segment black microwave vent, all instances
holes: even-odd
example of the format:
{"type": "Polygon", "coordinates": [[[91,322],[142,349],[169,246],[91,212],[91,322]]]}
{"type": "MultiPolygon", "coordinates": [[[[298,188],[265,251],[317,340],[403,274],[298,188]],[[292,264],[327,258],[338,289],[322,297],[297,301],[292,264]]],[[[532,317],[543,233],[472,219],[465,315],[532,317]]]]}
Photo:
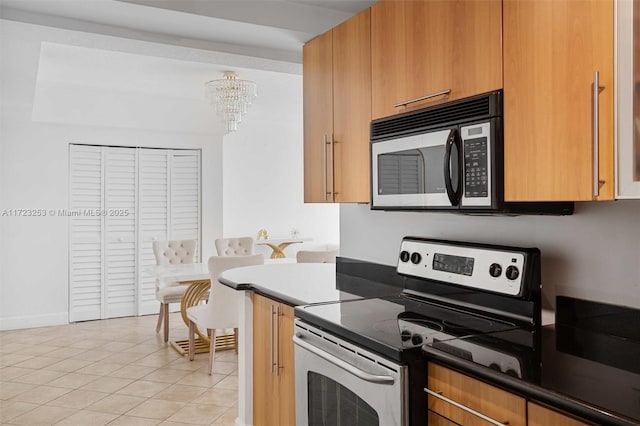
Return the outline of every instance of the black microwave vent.
{"type": "Polygon", "coordinates": [[[473,97],[434,106],[419,110],[374,121],[371,124],[371,140],[385,139],[394,136],[415,134],[424,130],[454,123],[471,122],[501,115],[501,92],[492,92],[492,93],[473,97]]]}

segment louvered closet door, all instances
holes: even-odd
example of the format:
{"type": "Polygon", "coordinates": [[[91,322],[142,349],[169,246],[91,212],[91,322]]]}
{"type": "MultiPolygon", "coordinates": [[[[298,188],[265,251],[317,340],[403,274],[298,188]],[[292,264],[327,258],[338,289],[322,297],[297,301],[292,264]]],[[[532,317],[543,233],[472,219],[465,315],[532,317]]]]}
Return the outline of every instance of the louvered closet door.
{"type": "Polygon", "coordinates": [[[171,152],[170,196],[170,239],[198,239],[196,257],[196,262],[200,260],[200,220],[201,216],[200,193],[200,151],[190,150],[180,151],[176,150],[171,152]]]}
{"type": "Polygon", "coordinates": [[[98,215],[83,214],[85,209],[99,211],[103,209],[104,167],[103,147],[70,145],[70,211],[79,213],[69,218],[70,235],[69,272],[70,286],[69,309],[69,322],[97,319],[102,318],[102,299],[103,249],[102,238],[104,233],[102,217],[98,215]]]}
{"type": "Polygon", "coordinates": [[[153,240],[168,240],[169,206],[169,169],[170,151],[163,149],[140,149],[139,156],[139,187],[140,213],[139,217],[140,233],[140,245],[139,250],[141,262],[141,269],[139,273],[139,314],[145,314],[158,313],[159,304],[155,297],[155,278],[148,273],[156,264],[152,248],[153,240]]]}
{"type": "Polygon", "coordinates": [[[105,306],[105,317],[110,318],[137,314],[137,238],[136,220],[137,214],[137,148],[122,148],[108,147],[106,151],[105,184],[105,247],[106,251],[104,300],[105,306]]]}

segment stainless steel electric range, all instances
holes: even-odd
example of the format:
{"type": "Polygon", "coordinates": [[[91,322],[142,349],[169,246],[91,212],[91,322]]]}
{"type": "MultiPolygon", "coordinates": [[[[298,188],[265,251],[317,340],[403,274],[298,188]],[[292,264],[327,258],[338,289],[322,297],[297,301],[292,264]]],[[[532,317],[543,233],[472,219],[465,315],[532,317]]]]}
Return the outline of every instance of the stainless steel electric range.
{"type": "Polygon", "coordinates": [[[404,291],[398,296],[355,300],[297,307],[294,333],[296,376],[296,425],[426,425],[427,401],[424,391],[427,376],[425,359],[422,348],[431,347],[453,356],[472,360],[507,375],[523,378],[532,370],[528,365],[539,365],[540,313],[540,253],[538,249],[498,246],[412,237],[407,237],[402,240],[396,272],[404,277],[404,291]],[[496,339],[508,343],[511,350],[507,352],[494,348],[490,343],[496,339]]]}

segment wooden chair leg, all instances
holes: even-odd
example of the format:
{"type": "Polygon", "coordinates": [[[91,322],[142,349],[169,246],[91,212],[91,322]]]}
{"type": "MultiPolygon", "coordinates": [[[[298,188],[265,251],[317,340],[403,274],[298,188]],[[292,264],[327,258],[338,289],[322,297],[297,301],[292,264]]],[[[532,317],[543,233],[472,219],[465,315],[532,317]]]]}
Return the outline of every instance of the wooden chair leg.
{"type": "Polygon", "coordinates": [[[210,347],[209,368],[209,375],[212,375],[214,362],[215,352],[215,342],[216,330],[212,328],[210,335],[210,347]]]}
{"type": "Polygon", "coordinates": [[[166,302],[164,305],[164,341],[168,343],[169,337],[169,306],[166,302]]]}
{"type": "Polygon", "coordinates": [[[238,328],[234,328],[234,345],[235,353],[238,354],[238,328]]]}
{"type": "Polygon", "coordinates": [[[162,326],[163,321],[164,309],[164,304],[162,303],[160,303],[160,307],[156,329],[156,333],[160,333],[159,332],[162,326]]]}
{"type": "Polygon", "coordinates": [[[189,330],[188,335],[189,343],[188,348],[189,360],[192,361],[194,360],[195,352],[195,330],[194,323],[193,321],[189,321],[189,330]]]}

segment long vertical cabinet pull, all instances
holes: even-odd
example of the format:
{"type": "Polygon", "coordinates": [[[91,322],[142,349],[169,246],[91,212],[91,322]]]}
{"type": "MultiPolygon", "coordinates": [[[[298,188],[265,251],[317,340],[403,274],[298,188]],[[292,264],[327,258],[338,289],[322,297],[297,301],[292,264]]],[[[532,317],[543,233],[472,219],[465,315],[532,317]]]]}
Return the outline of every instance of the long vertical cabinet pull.
{"type": "Polygon", "coordinates": [[[334,139],[334,135],[332,133],[331,142],[330,140],[331,146],[330,144],[331,150],[331,176],[332,180],[331,189],[331,202],[335,202],[336,191],[335,190],[335,143],[339,143],[334,139]]]}
{"type": "Polygon", "coordinates": [[[327,138],[327,134],[323,135],[323,197],[324,201],[327,201],[327,166],[327,147],[328,143],[327,138]]]}
{"type": "Polygon", "coordinates": [[[593,126],[592,130],[593,134],[592,136],[593,144],[593,197],[599,197],[599,93],[600,89],[599,84],[599,72],[595,70],[593,77],[592,99],[593,111],[593,126]]]}
{"type": "Polygon", "coordinates": [[[270,305],[271,312],[270,335],[270,359],[271,371],[273,375],[274,370],[274,366],[276,365],[274,361],[275,357],[274,356],[274,316],[276,313],[275,308],[274,310],[274,305],[270,305]]]}
{"type": "Polygon", "coordinates": [[[276,329],[275,340],[275,346],[276,350],[275,361],[275,370],[276,376],[279,376],[279,372],[281,367],[280,364],[280,315],[281,317],[280,310],[280,305],[276,305],[276,324],[275,331],[276,329]]]}

